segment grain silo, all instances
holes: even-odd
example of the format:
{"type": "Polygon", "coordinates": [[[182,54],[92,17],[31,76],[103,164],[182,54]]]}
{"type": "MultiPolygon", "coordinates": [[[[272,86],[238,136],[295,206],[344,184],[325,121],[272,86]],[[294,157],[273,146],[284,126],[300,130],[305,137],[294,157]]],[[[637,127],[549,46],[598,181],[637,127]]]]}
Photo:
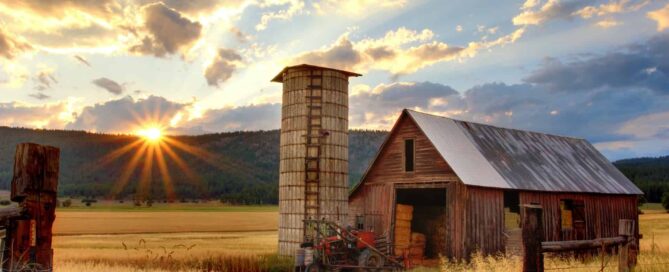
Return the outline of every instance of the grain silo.
{"type": "Polygon", "coordinates": [[[341,223],[346,220],[348,201],[348,78],[360,74],[334,69],[304,64],[284,68],[272,81],[283,83],[283,95],[281,134],[280,142],[279,219],[279,255],[293,255],[305,238],[305,227],[302,219],[325,219],[341,223]]]}

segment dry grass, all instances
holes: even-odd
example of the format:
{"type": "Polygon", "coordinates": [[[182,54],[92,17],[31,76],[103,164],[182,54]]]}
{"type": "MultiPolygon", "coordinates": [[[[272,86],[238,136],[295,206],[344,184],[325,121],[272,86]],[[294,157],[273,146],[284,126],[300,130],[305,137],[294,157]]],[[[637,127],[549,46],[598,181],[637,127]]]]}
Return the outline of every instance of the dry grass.
{"type": "MultiPolygon", "coordinates": [[[[214,271],[287,271],[291,261],[275,257],[277,245],[277,211],[255,211],[201,212],[196,210],[186,211],[137,211],[127,212],[116,209],[112,211],[75,211],[59,212],[55,230],[59,236],[54,237],[55,261],[57,271],[214,271]]],[[[644,237],[641,243],[641,253],[636,271],[669,271],[669,264],[659,264],[669,262],[669,213],[651,209],[640,216],[640,230],[644,237]],[[654,237],[655,247],[651,246],[654,237]]],[[[478,255],[469,263],[444,263],[438,268],[419,268],[412,271],[518,271],[522,265],[520,257],[486,257],[478,255]]],[[[601,259],[594,259],[584,263],[578,260],[547,257],[545,263],[548,271],[598,271],[601,259]]],[[[617,256],[608,256],[605,260],[607,267],[604,271],[617,271],[617,256]]]]}
{"type": "Polygon", "coordinates": [[[276,230],[278,226],[278,217],[277,212],[238,212],[162,211],[158,212],[148,211],[118,212],[90,211],[69,211],[67,212],[57,212],[57,219],[54,226],[55,235],[107,234],[157,233],[200,232],[227,232],[276,230]]]}

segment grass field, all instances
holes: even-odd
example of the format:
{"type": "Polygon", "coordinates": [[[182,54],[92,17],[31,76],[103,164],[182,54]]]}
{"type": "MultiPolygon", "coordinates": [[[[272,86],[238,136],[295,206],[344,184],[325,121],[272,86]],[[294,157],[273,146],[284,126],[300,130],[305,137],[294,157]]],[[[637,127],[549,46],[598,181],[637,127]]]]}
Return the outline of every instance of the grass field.
{"type": "MultiPolygon", "coordinates": [[[[55,265],[58,271],[187,271],[220,270],[235,271],[231,266],[242,264],[244,268],[236,271],[252,271],[266,270],[279,263],[279,269],[288,267],[290,260],[276,259],[278,211],[276,206],[258,206],[244,207],[226,206],[216,202],[200,203],[157,204],[152,207],[134,207],[129,203],[101,202],[90,207],[78,206],[58,209],[54,232],[55,265]]],[[[641,242],[642,254],[638,260],[643,264],[650,263],[669,262],[669,213],[664,212],[659,205],[649,204],[643,207],[644,214],[640,215],[640,230],[644,237],[641,242]]],[[[521,264],[520,258],[499,258],[478,256],[469,264],[443,264],[441,269],[419,269],[415,271],[513,271],[517,271],[521,264]]],[[[562,260],[547,258],[546,268],[579,267],[569,271],[593,271],[599,263],[599,258],[586,264],[575,260],[562,260]]],[[[637,271],[669,271],[669,266],[646,266],[639,266],[637,271]]],[[[609,258],[606,262],[615,263],[616,258],[609,258]]],[[[612,265],[604,271],[616,271],[612,265]]]]}

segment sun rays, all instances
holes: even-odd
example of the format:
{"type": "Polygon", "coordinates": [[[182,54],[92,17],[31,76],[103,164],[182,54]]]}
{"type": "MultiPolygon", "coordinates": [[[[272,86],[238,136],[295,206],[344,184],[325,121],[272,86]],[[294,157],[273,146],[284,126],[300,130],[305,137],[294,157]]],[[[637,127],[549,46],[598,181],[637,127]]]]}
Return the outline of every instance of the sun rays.
{"type": "Polygon", "coordinates": [[[134,132],[128,136],[137,138],[109,153],[97,162],[95,167],[102,167],[116,161],[127,161],[114,177],[115,181],[107,197],[114,199],[122,197],[131,190],[136,200],[142,201],[156,197],[161,198],[163,193],[166,200],[175,200],[177,196],[175,188],[175,180],[172,175],[171,171],[177,171],[184,175],[183,181],[203,193],[203,187],[200,179],[188,165],[182,155],[188,155],[216,166],[215,162],[217,157],[204,149],[192,146],[176,137],[168,135],[168,127],[161,124],[168,124],[172,116],[160,113],[157,106],[154,110],[145,109],[143,116],[133,111],[132,113],[136,120],[136,124],[129,130],[134,132]],[[134,189],[128,188],[132,184],[137,184],[134,189]]]}

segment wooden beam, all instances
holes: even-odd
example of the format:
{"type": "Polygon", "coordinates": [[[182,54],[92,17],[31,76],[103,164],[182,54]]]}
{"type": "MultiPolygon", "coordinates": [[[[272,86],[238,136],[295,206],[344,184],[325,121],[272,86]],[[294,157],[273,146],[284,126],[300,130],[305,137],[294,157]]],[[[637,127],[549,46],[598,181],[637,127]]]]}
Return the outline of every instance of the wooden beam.
{"type": "Polygon", "coordinates": [[[55,214],[59,168],[59,156],[60,152],[58,148],[30,143],[22,143],[17,146],[15,155],[14,174],[11,186],[11,200],[19,202],[19,206],[25,213],[25,218],[18,220],[10,220],[7,230],[8,236],[8,248],[12,250],[3,257],[3,270],[14,271],[18,268],[30,264],[44,270],[51,271],[53,266],[52,231],[55,214]]]}
{"type": "Polygon", "coordinates": [[[628,238],[620,237],[612,237],[608,238],[601,238],[590,240],[579,240],[563,241],[559,241],[541,242],[542,252],[561,252],[577,250],[586,249],[590,249],[613,246],[622,244],[626,242],[628,238]]]}
{"type": "Polygon", "coordinates": [[[633,220],[623,219],[619,221],[619,234],[622,239],[625,239],[625,243],[621,247],[619,253],[619,272],[627,272],[631,271],[634,262],[635,256],[630,255],[630,247],[634,239],[635,229],[635,221],[633,220]]]}
{"type": "Polygon", "coordinates": [[[541,205],[535,205],[527,204],[521,206],[523,212],[522,215],[522,227],[523,249],[524,256],[523,261],[523,272],[544,272],[544,267],[542,249],[542,243],[544,239],[544,232],[542,218],[543,213],[541,205]]]}

